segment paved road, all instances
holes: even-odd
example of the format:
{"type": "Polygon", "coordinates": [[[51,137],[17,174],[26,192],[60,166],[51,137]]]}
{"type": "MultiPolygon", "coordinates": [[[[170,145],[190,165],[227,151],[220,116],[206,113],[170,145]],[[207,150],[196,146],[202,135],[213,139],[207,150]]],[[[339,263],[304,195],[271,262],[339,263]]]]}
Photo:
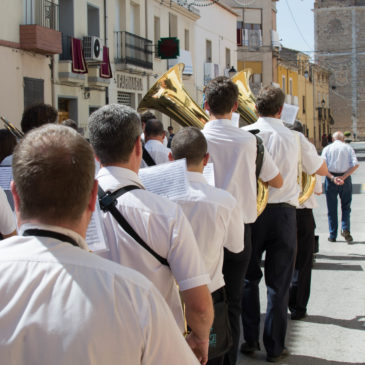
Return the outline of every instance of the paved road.
{"type": "MultiPolygon", "coordinates": [[[[325,196],[318,197],[319,207],[315,211],[317,227],[316,232],[320,237],[320,250],[313,269],[312,288],[311,296],[308,308],[308,317],[301,321],[293,321],[289,319],[286,343],[291,355],[280,364],[293,365],[324,365],[365,364],[365,220],[365,189],[361,188],[365,181],[365,143],[353,143],[352,145],[356,150],[361,165],[353,177],[353,182],[357,187],[353,196],[351,219],[351,232],[354,238],[354,243],[350,245],[340,238],[334,244],[327,241],[328,234],[327,215],[325,196]]],[[[265,363],[266,351],[259,351],[251,358],[240,354],[238,365],[256,365],[265,363]]],[[[264,283],[261,284],[262,323],[266,306],[266,296],[264,283]]]]}

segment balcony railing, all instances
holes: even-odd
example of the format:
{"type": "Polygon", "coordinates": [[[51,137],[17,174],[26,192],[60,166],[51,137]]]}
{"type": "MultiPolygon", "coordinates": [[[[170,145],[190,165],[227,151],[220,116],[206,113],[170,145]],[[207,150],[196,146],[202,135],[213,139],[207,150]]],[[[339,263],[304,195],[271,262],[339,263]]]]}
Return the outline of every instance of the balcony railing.
{"type": "Polygon", "coordinates": [[[62,35],[62,52],[59,56],[59,59],[62,60],[72,60],[71,45],[71,37],[67,35],[63,34],[62,35]]]}
{"type": "Polygon", "coordinates": [[[25,24],[30,25],[37,25],[55,30],[59,30],[59,5],[52,1],[44,0],[25,0],[25,24]]]}
{"type": "Polygon", "coordinates": [[[152,58],[153,50],[153,44],[151,40],[146,39],[125,31],[119,31],[115,33],[116,48],[115,61],[117,63],[121,63],[133,65],[149,69],[153,68],[152,58]]]}

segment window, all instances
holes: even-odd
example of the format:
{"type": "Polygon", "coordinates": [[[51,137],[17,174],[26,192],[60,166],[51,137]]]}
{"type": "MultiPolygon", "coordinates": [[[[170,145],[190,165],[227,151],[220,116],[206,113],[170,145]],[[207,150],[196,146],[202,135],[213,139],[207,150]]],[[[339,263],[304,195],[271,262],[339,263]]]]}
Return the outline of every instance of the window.
{"type": "Polygon", "coordinates": [[[129,93],[118,91],[117,97],[117,101],[120,105],[121,104],[132,107],[132,95],[133,94],[129,93]]]}
{"type": "Polygon", "coordinates": [[[228,65],[226,66],[230,68],[231,66],[231,53],[229,48],[226,48],[225,51],[225,62],[226,60],[225,64],[228,65]]]}
{"type": "Polygon", "coordinates": [[[173,14],[169,13],[169,37],[177,37],[177,16],[173,14]]]}
{"type": "Polygon", "coordinates": [[[39,79],[24,77],[24,108],[26,108],[32,104],[44,102],[44,81],[43,79],[39,79]]]}
{"type": "Polygon", "coordinates": [[[306,101],[304,94],[302,97],[302,113],[305,114],[306,112],[306,103],[305,105],[306,101]]]}
{"type": "Polygon", "coordinates": [[[60,32],[62,32],[64,36],[74,36],[74,7],[73,0],[63,0],[59,2],[59,28],[60,32]]]}
{"type": "Polygon", "coordinates": [[[285,95],[286,93],[286,77],[284,76],[282,76],[282,90],[285,95]]]}
{"type": "Polygon", "coordinates": [[[189,51],[189,30],[187,29],[185,29],[184,39],[185,43],[185,50],[188,51],[189,51]]]}
{"type": "Polygon", "coordinates": [[[158,42],[161,37],[160,34],[160,17],[156,17],[155,15],[154,20],[154,35],[155,53],[155,57],[159,56],[158,55],[158,42]]]}
{"type": "Polygon", "coordinates": [[[87,7],[87,18],[88,34],[89,36],[93,36],[100,37],[100,32],[99,13],[99,9],[96,7],[88,4],[87,7]]]}
{"type": "Polygon", "coordinates": [[[293,95],[293,81],[291,77],[289,80],[289,94],[292,95],[293,95]]]}
{"type": "Polygon", "coordinates": [[[212,61],[212,42],[210,40],[206,40],[206,61],[207,63],[211,63],[212,61]]]}
{"type": "Polygon", "coordinates": [[[131,22],[130,23],[130,33],[137,35],[139,35],[140,29],[140,9],[139,5],[131,3],[130,8],[130,18],[131,22]]]}

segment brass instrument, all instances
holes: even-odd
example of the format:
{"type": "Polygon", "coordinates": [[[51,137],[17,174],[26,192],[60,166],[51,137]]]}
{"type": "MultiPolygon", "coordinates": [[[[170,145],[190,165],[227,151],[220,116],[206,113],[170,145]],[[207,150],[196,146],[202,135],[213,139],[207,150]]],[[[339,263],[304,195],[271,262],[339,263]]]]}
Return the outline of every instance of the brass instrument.
{"type": "MultiPolygon", "coordinates": [[[[236,84],[239,90],[239,96],[238,100],[239,104],[237,111],[238,111],[242,119],[248,124],[252,124],[257,121],[258,118],[256,114],[255,107],[255,97],[252,92],[249,86],[249,79],[252,73],[252,69],[246,69],[239,72],[234,76],[232,77],[232,81],[236,84]]],[[[298,168],[298,182],[301,187],[301,191],[299,197],[299,205],[303,204],[313,193],[315,185],[315,175],[309,175],[298,168]]],[[[259,187],[259,182],[263,183],[260,179],[258,182],[258,196],[259,198],[259,188],[264,189],[263,187],[259,187]]],[[[265,207],[266,205],[268,196],[267,194],[266,199],[265,207]]],[[[259,208],[258,210],[258,216],[259,214],[259,208]]]]}
{"type": "MultiPolygon", "coordinates": [[[[184,68],[184,64],[180,63],[171,68],[159,78],[143,98],[138,107],[138,112],[142,112],[147,109],[152,109],[157,110],[170,117],[183,126],[194,126],[202,129],[204,125],[209,119],[208,115],[196,103],[188,94],[182,85],[182,72],[184,68]]],[[[268,199],[268,188],[267,184],[258,179],[257,196],[257,213],[260,215],[266,206],[268,199]]],[[[254,98],[253,93],[250,98],[254,98]]],[[[256,120],[257,118],[254,113],[256,120]]]]}
{"type": "Polygon", "coordinates": [[[3,122],[6,128],[7,129],[18,139],[20,139],[24,137],[24,133],[17,128],[11,123],[8,121],[2,116],[0,116],[0,118],[3,122]]]}

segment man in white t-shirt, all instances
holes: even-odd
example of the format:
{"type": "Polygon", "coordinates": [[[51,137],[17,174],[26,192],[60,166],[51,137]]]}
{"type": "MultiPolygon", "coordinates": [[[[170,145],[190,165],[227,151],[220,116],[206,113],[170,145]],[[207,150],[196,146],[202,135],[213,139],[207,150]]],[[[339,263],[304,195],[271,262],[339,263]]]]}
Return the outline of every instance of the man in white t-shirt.
{"type": "Polygon", "coordinates": [[[1,187],[0,188],[0,234],[1,234],[3,238],[7,238],[11,236],[16,235],[16,225],[15,218],[8,201],[5,193],[1,187]]]}
{"type": "MultiPolygon", "coordinates": [[[[206,123],[202,132],[207,140],[210,160],[214,165],[214,170],[216,187],[224,189],[231,193],[236,199],[240,208],[243,219],[242,223],[245,227],[244,250],[240,253],[233,253],[226,249],[224,258],[223,273],[225,278],[227,294],[229,301],[229,311],[233,336],[233,346],[225,358],[225,365],[235,365],[237,358],[237,352],[240,335],[240,329],[239,320],[241,312],[241,295],[244,279],[251,253],[251,236],[250,225],[257,219],[257,209],[256,205],[257,193],[256,167],[257,143],[255,136],[234,126],[231,121],[232,113],[238,108],[238,87],[227,77],[218,77],[210,82],[205,89],[205,109],[210,113],[210,120],[206,123]]],[[[282,186],[282,178],[270,154],[264,149],[263,162],[259,177],[265,182],[277,189],[282,186]]]]}
{"type": "MultiPolygon", "coordinates": [[[[243,251],[243,220],[236,199],[228,192],[214,187],[208,184],[203,175],[203,171],[209,158],[207,151],[207,143],[203,134],[196,127],[189,127],[180,130],[174,137],[172,141],[170,159],[175,160],[185,158],[187,165],[187,175],[190,186],[186,195],[174,200],[181,206],[193,229],[202,256],[211,279],[209,287],[214,303],[222,301],[224,297],[224,280],[222,271],[224,252],[224,246],[233,253],[237,253],[243,251]]],[[[208,364],[220,364],[224,356],[209,361],[208,364]]]]}
{"type": "Polygon", "coordinates": [[[142,147],[140,139],[141,127],[139,116],[131,107],[115,104],[105,106],[92,114],[89,119],[90,141],[100,162],[102,167],[97,176],[100,185],[104,191],[113,193],[127,186],[132,186],[137,189],[129,191],[118,198],[116,207],[132,228],[150,249],[167,261],[169,267],[159,261],[124,230],[109,212],[103,213],[102,220],[109,250],[106,257],[111,260],[140,271],[154,283],[168,303],[182,332],[184,331],[184,321],[179,293],[175,282],[179,285],[181,296],[185,304],[187,323],[192,332],[186,338],[203,365],[207,361],[209,333],[213,318],[213,310],[211,296],[207,286],[210,282],[193,233],[190,224],[179,206],[167,199],[145,190],[137,174],[140,166],[142,155],[142,147]]]}
{"type": "Polygon", "coordinates": [[[94,177],[94,160],[92,148],[77,132],[67,127],[56,125],[48,125],[29,132],[16,148],[13,157],[13,177],[12,190],[21,236],[10,237],[0,243],[0,359],[3,364],[67,365],[72,364],[84,365],[97,364],[110,365],[199,364],[184,339],[165,301],[152,283],[138,272],[103,259],[89,252],[85,239],[87,227],[94,209],[97,196],[97,182],[94,177]]]}

